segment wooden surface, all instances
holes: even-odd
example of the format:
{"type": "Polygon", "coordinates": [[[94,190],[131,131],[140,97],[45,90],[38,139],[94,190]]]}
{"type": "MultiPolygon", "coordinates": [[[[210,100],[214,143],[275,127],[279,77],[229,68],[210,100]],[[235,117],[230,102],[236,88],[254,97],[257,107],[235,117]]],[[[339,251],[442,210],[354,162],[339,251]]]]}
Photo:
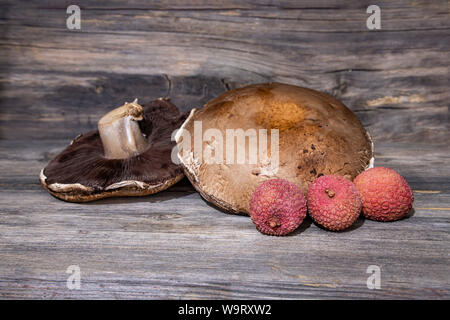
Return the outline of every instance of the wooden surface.
{"type": "Polygon", "coordinates": [[[248,4],[244,1],[166,1],[162,4],[153,4],[148,1],[78,1],[82,15],[81,30],[70,31],[66,27],[66,1],[14,1],[1,5],[0,57],[1,91],[0,137],[6,139],[37,138],[70,138],[95,127],[98,119],[108,110],[136,97],[144,101],[168,95],[181,110],[199,106],[227,89],[258,82],[279,81],[325,91],[340,99],[357,114],[376,140],[446,142],[449,130],[450,16],[448,1],[376,1],[382,10],[382,30],[373,31],[366,28],[367,6],[363,1],[290,1],[282,2],[258,0],[248,4]]]}
{"type": "Polygon", "coordinates": [[[86,204],[65,203],[51,196],[40,187],[37,176],[40,168],[69,141],[0,141],[1,188],[0,193],[0,298],[9,298],[208,298],[413,298],[450,299],[449,265],[450,189],[449,146],[437,148],[424,145],[378,144],[376,165],[385,165],[400,171],[413,187],[415,196],[414,211],[409,218],[394,223],[383,223],[360,219],[350,231],[338,233],[323,230],[307,219],[291,237],[272,237],[259,234],[248,217],[226,214],[211,207],[203,201],[186,180],[168,190],[155,195],[139,198],[106,199],[86,204]],[[68,290],[66,286],[66,270],[72,264],[81,268],[81,290],[68,290]],[[367,277],[366,270],[369,265],[378,265],[381,269],[381,290],[369,290],[366,286],[367,277]]]}
{"type": "Polygon", "coordinates": [[[382,30],[371,31],[366,28],[368,2],[360,1],[205,1],[173,1],[155,3],[148,1],[78,1],[82,11],[81,31],[66,30],[66,1],[0,1],[0,298],[409,298],[450,299],[449,265],[450,183],[449,111],[450,18],[448,1],[376,1],[382,11],[382,30]],[[257,232],[248,217],[224,214],[205,203],[186,180],[166,191],[149,197],[104,200],[87,204],[66,203],[49,196],[39,185],[37,176],[40,169],[77,134],[95,128],[98,118],[113,107],[137,97],[143,101],[167,95],[184,111],[198,106],[226,90],[247,84],[267,81],[280,81],[325,91],[340,99],[355,112],[375,139],[376,165],[389,166],[403,174],[415,191],[414,211],[408,219],[392,223],[381,223],[360,219],[355,228],[343,233],[326,232],[308,220],[291,236],[280,238],[264,236],[257,232]],[[381,266],[381,290],[369,290],[366,286],[368,265],[381,266]],[[68,290],[66,268],[77,264],[81,269],[81,290],[68,290]]]}

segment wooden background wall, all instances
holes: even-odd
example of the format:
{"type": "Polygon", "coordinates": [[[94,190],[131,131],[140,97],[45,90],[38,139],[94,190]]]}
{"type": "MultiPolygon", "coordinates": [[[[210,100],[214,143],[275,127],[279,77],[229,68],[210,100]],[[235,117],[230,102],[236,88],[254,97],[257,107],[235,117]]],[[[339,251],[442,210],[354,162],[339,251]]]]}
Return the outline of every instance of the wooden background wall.
{"type": "Polygon", "coordinates": [[[143,101],[169,95],[182,111],[198,106],[228,89],[256,82],[279,81],[322,90],[340,99],[356,113],[377,141],[444,143],[449,140],[449,105],[450,25],[449,2],[445,0],[375,1],[381,8],[381,30],[369,31],[366,26],[366,8],[371,2],[355,0],[349,1],[274,1],[270,0],[182,1],[70,1],[0,1],[0,139],[70,139],[80,133],[96,127],[96,121],[108,110],[136,97],[143,101]],[[74,3],[81,7],[81,30],[70,31],[66,27],[66,7],[74,3]]]}

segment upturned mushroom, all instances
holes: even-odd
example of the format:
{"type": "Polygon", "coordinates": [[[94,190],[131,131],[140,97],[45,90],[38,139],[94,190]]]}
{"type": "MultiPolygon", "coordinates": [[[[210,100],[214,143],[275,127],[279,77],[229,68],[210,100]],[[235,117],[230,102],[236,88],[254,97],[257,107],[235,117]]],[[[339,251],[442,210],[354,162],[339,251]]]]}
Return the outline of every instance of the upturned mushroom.
{"type": "Polygon", "coordinates": [[[99,120],[97,130],[81,135],[73,140],[70,145],[53,159],[40,173],[40,181],[43,187],[51,194],[63,200],[73,202],[85,202],[108,197],[125,196],[140,196],[152,194],[168,188],[177,182],[184,176],[182,168],[171,161],[171,154],[175,143],[171,141],[171,134],[178,128],[185,118],[169,100],[160,98],[141,107],[135,100],[109,112],[99,120]]]}
{"type": "Polygon", "coordinates": [[[373,164],[373,144],[370,137],[354,113],[341,102],[326,94],[316,91],[291,85],[276,83],[252,85],[229,91],[208,102],[198,111],[193,109],[176,136],[178,147],[178,157],[186,175],[197,190],[207,201],[231,213],[248,213],[251,194],[260,183],[267,180],[277,178],[285,179],[298,185],[305,194],[309,184],[317,178],[323,175],[337,174],[351,179],[373,164]]]}

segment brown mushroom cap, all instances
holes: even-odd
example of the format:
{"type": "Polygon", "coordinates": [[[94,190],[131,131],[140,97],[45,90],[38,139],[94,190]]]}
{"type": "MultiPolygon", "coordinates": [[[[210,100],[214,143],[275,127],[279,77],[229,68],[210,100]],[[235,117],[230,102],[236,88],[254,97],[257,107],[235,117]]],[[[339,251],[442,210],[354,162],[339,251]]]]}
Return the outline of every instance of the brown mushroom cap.
{"type": "Polygon", "coordinates": [[[141,196],[155,193],[165,189],[176,183],[184,176],[182,168],[171,161],[171,155],[175,142],[171,141],[171,135],[185,119],[179,112],[175,105],[164,99],[158,99],[143,106],[142,120],[137,122],[147,144],[146,148],[140,153],[127,158],[117,159],[106,158],[104,154],[104,147],[98,130],[92,131],[75,138],[70,145],[53,159],[40,173],[40,180],[43,187],[51,194],[63,200],[74,202],[84,202],[114,196],[141,196]]]}
{"type": "MultiPolygon", "coordinates": [[[[191,145],[184,145],[180,130],[176,138],[179,147],[178,156],[186,175],[194,186],[206,200],[221,208],[233,213],[249,213],[248,204],[251,194],[258,185],[267,179],[280,178],[296,183],[305,193],[311,182],[321,175],[338,174],[352,179],[370,165],[373,153],[372,141],[356,116],[344,104],[330,96],[314,90],[278,83],[252,85],[229,91],[208,102],[197,112],[194,108],[182,127],[191,135],[191,145]],[[258,157],[257,164],[250,164],[248,156],[249,149],[247,144],[244,164],[226,163],[225,154],[223,163],[208,163],[202,159],[205,149],[214,149],[214,141],[202,138],[202,154],[194,149],[194,122],[201,122],[203,134],[209,129],[218,129],[226,142],[226,129],[256,129],[267,129],[269,144],[268,150],[271,151],[270,136],[270,129],[278,129],[279,137],[279,160],[278,171],[268,166],[267,161],[258,157]]],[[[236,148],[234,159],[237,159],[236,148]]]]}

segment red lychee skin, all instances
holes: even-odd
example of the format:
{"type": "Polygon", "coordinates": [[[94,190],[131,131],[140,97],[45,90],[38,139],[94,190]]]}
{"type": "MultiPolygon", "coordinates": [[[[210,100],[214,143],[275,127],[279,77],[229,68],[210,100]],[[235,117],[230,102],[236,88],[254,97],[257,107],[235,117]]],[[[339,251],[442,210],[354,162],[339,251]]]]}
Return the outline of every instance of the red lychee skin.
{"type": "Polygon", "coordinates": [[[363,204],[362,212],[365,217],[372,220],[383,221],[394,221],[403,218],[409,211],[412,207],[414,196],[412,191],[405,179],[395,171],[391,169],[383,167],[376,167],[364,171],[355,178],[354,182],[361,195],[363,204]]]}
{"type": "Polygon", "coordinates": [[[355,185],[349,180],[341,176],[335,175],[324,175],[315,180],[308,188],[307,197],[308,210],[309,214],[314,221],[329,230],[336,231],[340,231],[348,228],[356,221],[360,214],[362,205],[361,197],[355,185]]]}
{"type": "Polygon", "coordinates": [[[261,233],[279,236],[286,235],[298,228],[306,216],[306,200],[301,189],[295,184],[282,179],[274,179],[263,182],[256,188],[251,197],[249,206],[251,219],[261,233]]]}

